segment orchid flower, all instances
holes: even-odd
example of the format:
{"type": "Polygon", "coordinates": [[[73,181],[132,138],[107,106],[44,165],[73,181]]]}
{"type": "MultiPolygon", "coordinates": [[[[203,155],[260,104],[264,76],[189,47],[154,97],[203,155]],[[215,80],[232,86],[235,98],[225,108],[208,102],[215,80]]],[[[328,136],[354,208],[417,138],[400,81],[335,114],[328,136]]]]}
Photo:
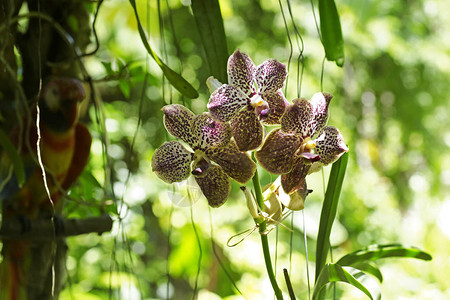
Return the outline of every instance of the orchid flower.
{"type": "Polygon", "coordinates": [[[164,106],[162,110],[164,114],[164,124],[169,133],[189,145],[193,152],[189,151],[178,141],[165,142],[161,147],[155,150],[152,159],[152,170],[163,180],[169,183],[185,181],[192,173],[211,207],[219,207],[225,202],[229,195],[231,188],[230,177],[243,185],[252,178],[256,169],[256,165],[247,154],[240,151],[231,137],[230,124],[213,119],[208,113],[203,113],[197,116],[187,108],[181,105],[174,104],[164,106]]]}
{"type": "Polygon", "coordinates": [[[279,124],[279,120],[288,104],[281,90],[284,84],[287,75],[286,66],[274,59],[268,59],[260,65],[256,67],[248,55],[237,50],[230,56],[228,63],[228,84],[222,84],[217,80],[211,77],[208,79],[207,83],[212,93],[207,106],[211,114],[215,119],[226,122],[231,121],[231,127],[233,136],[240,151],[248,151],[256,149],[261,145],[264,135],[264,131],[261,121],[268,125],[279,124]]]}
{"type": "Polygon", "coordinates": [[[268,171],[275,174],[282,174],[281,179],[281,184],[285,192],[289,194],[299,191],[306,196],[308,192],[306,188],[306,183],[305,179],[306,175],[319,170],[323,166],[334,162],[348,149],[337,127],[325,126],[328,119],[328,105],[333,95],[326,93],[317,93],[309,100],[303,98],[294,100],[293,104],[289,105],[280,120],[281,128],[273,130],[270,132],[261,148],[255,155],[260,165],[268,171]]]}

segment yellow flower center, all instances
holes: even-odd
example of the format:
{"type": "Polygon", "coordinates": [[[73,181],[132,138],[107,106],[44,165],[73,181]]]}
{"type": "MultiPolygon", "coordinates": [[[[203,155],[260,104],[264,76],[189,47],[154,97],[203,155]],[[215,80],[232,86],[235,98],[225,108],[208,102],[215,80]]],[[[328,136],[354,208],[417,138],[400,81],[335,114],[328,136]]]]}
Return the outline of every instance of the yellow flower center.
{"type": "Polygon", "coordinates": [[[316,145],[314,141],[310,137],[306,137],[308,138],[305,138],[300,147],[299,150],[300,153],[315,153],[315,149],[316,145]]]}
{"type": "Polygon", "coordinates": [[[268,106],[268,103],[264,100],[263,100],[261,96],[258,93],[251,97],[251,105],[255,108],[257,108],[261,106],[268,106]]]}
{"type": "Polygon", "coordinates": [[[209,168],[210,162],[209,158],[206,155],[202,150],[198,149],[196,150],[195,151],[194,156],[192,164],[192,171],[191,173],[196,176],[202,177],[205,176],[205,171],[209,168]]]}

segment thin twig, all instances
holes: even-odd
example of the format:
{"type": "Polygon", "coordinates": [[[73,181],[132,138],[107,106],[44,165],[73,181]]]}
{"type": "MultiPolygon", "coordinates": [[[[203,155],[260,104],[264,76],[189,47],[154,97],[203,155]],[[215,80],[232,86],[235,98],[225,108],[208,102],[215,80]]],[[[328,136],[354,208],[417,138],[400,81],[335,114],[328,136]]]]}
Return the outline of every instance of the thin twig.
{"type": "Polygon", "coordinates": [[[92,30],[95,41],[95,46],[94,50],[91,51],[86,53],[81,54],[80,57],[90,56],[95,54],[99,49],[100,46],[98,37],[95,25],[98,18],[98,14],[101,6],[104,0],[99,0],[97,6],[94,16],[94,19],[92,23],[92,30]]]}

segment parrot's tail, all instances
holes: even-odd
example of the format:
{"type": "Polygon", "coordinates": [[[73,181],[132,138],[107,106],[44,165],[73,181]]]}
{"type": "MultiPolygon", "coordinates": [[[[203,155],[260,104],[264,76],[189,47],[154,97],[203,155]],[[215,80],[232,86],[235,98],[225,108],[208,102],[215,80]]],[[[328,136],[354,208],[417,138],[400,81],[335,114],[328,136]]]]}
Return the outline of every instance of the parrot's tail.
{"type": "Polygon", "coordinates": [[[22,241],[4,241],[2,252],[3,260],[0,265],[0,300],[21,300],[26,298],[26,280],[24,272],[24,267],[26,259],[25,254],[28,248],[27,243],[22,241]]]}
{"type": "Polygon", "coordinates": [[[10,300],[19,300],[20,279],[20,273],[19,266],[16,262],[11,261],[9,264],[10,273],[11,277],[10,286],[8,290],[10,291],[10,300]]]}

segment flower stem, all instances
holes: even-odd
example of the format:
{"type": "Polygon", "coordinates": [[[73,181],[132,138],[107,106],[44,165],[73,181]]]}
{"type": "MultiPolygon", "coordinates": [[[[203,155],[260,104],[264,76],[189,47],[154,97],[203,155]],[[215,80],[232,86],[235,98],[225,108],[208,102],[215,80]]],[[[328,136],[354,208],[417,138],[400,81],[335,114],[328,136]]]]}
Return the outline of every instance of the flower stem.
{"type": "MultiPolygon", "coordinates": [[[[271,260],[269,247],[267,234],[265,233],[266,227],[266,223],[265,221],[259,224],[259,229],[261,238],[261,242],[264,256],[265,263],[268,275],[272,286],[277,300],[282,300],[283,298],[282,293],[277,283],[272,264],[271,260]]],[[[264,202],[262,194],[261,187],[259,179],[258,171],[256,170],[252,180],[255,192],[255,194],[258,205],[261,209],[264,209],[264,202]]]]}

